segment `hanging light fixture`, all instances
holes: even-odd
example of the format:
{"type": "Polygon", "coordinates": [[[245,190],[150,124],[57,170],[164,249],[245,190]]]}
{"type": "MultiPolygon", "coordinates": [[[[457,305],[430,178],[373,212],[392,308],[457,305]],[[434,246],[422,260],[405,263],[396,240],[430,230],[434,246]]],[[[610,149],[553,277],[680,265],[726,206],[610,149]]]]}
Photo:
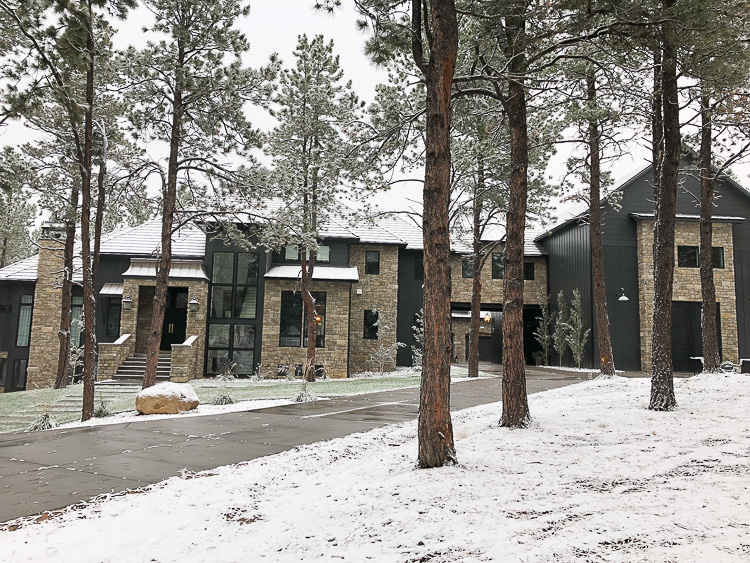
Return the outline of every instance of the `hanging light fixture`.
{"type": "Polygon", "coordinates": [[[486,312],[484,316],[484,320],[486,323],[490,323],[491,321],[491,316],[489,312],[486,312]]]}
{"type": "Polygon", "coordinates": [[[629,301],[629,299],[625,294],[624,288],[621,288],[619,293],[618,294],[618,300],[621,301],[629,301]]]}
{"type": "Polygon", "coordinates": [[[322,317],[320,315],[316,315],[315,319],[318,324],[320,324],[322,321],[322,317]]]}
{"type": "Polygon", "coordinates": [[[132,309],[133,302],[130,295],[128,293],[124,299],[122,299],[122,308],[127,311],[132,309]]]}
{"type": "Polygon", "coordinates": [[[199,304],[199,303],[196,298],[195,294],[194,294],[192,299],[188,302],[189,310],[191,312],[197,312],[199,304]]]}

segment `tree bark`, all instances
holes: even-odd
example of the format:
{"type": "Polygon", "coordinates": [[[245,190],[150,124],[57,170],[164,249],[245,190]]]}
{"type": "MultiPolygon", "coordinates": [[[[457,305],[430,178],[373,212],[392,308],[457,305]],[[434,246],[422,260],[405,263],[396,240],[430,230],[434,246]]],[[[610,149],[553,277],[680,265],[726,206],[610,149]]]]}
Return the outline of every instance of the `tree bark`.
{"type": "Polygon", "coordinates": [[[70,342],[72,315],[72,281],[74,265],[74,247],[76,230],[75,225],[75,218],[77,210],[79,195],[79,187],[75,182],[71,192],[70,207],[73,217],[66,222],[66,239],[63,254],[63,279],[61,291],[61,311],[58,335],[59,343],[58,364],[54,388],[59,389],[67,387],[68,373],[70,367],[70,342]]]}
{"type": "Polygon", "coordinates": [[[701,94],[701,142],[700,146],[701,186],[700,231],[700,250],[699,254],[702,301],[701,317],[703,358],[703,371],[709,373],[716,373],[720,371],[720,359],[718,347],[716,316],[717,309],[712,256],[712,216],[714,197],[714,185],[712,175],[712,118],[710,108],[710,100],[707,94],[701,94]]]}
{"type": "Polygon", "coordinates": [[[423,220],[424,262],[424,353],[420,392],[420,404],[418,426],[418,464],[420,468],[437,467],[456,462],[456,457],[450,411],[450,359],[451,351],[450,306],[451,284],[449,224],[450,179],[451,165],[450,136],[452,84],[458,48],[458,27],[454,0],[433,0],[429,7],[430,18],[424,25],[431,33],[427,35],[430,45],[429,63],[425,64],[422,58],[421,38],[422,34],[420,2],[412,1],[413,41],[420,43],[414,47],[415,61],[424,73],[426,81],[426,143],[425,180],[423,194],[424,215],[423,220]]]}
{"type": "Polygon", "coordinates": [[[509,192],[506,233],[503,315],[503,365],[502,388],[503,411],[500,423],[503,427],[517,428],[529,426],[530,420],[526,388],[523,331],[523,294],[524,290],[523,259],[528,176],[528,139],[525,92],[525,19],[523,13],[523,2],[514,7],[514,14],[506,18],[506,34],[512,50],[510,62],[510,74],[513,78],[508,87],[507,111],[511,145],[509,192]]]}
{"type": "Polygon", "coordinates": [[[315,253],[311,253],[308,266],[306,256],[306,252],[303,248],[301,262],[301,270],[300,287],[303,300],[307,324],[307,333],[306,362],[303,375],[304,379],[309,382],[315,382],[315,367],[317,328],[315,301],[310,291],[310,284],[314,270],[315,260],[315,253]]]}
{"type": "Polygon", "coordinates": [[[481,274],[484,261],[482,256],[481,233],[482,196],[484,192],[484,164],[482,156],[478,154],[477,161],[477,188],[474,195],[473,208],[473,250],[474,258],[472,266],[472,295],[468,359],[468,377],[478,377],[479,349],[479,337],[481,321],[481,297],[482,289],[481,274]]]}
{"type": "Polygon", "coordinates": [[[82,197],[81,234],[83,274],[84,353],[83,372],[83,395],[82,422],[93,418],[94,410],[96,348],[95,325],[95,298],[92,273],[90,225],[91,207],[91,188],[94,88],[94,65],[95,53],[94,49],[92,0],[88,0],[87,21],[87,46],[88,64],[86,84],[86,106],[84,122],[84,155],[81,187],[82,197]]]}
{"type": "Polygon", "coordinates": [[[185,52],[182,38],[177,38],[177,65],[172,113],[172,119],[170,135],[170,148],[168,164],[166,188],[163,192],[163,207],[161,241],[161,249],[156,276],[155,291],[153,302],[152,322],[149,334],[146,366],[143,385],[144,390],[155,384],[161,343],[168,288],[168,282],[172,255],[171,242],[176,204],[179,150],[180,146],[183,110],[183,87],[181,69],[184,65],[185,52]]]}
{"type": "MultiPolygon", "coordinates": [[[[672,299],[675,252],[675,220],[679,165],[681,145],[677,75],[677,52],[672,42],[674,23],[663,23],[664,34],[662,46],[662,85],[663,107],[664,148],[661,170],[660,183],[657,190],[654,235],[654,284],[651,393],[649,409],[662,411],[671,410],[677,405],[674,393],[671,340],[672,318],[672,299]]],[[[664,0],[663,5],[668,9],[674,5],[675,0],[664,0]]]]}
{"type": "Polygon", "coordinates": [[[660,48],[655,48],[653,54],[653,60],[654,64],[653,75],[654,92],[653,93],[651,118],[652,122],[652,177],[655,200],[658,206],[658,187],[661,181],[661,169],[664,147],[663,109],[662,86],[662,60],[660,48]]]}
{"type": "MultiPolygon", "coordinates": [[[[588,138],[590,161],[590,188],[589,192],[590,208],[590,233],[592,253],[592,271],[597,342],[600,356],[600,375],[605,376],[615,376],[615,369],[610,334],[610,328],[607,308],[602,233],[601,228],[601,170],[600,166],[601,152],[599,132],[599,122],[595,119],[590,119],[588,127],[588,138]]],[[[587,76],[587,99],[593,106],[596,102],[597,97],[596,84],[596,78],[593,68],[587,76]]]]}

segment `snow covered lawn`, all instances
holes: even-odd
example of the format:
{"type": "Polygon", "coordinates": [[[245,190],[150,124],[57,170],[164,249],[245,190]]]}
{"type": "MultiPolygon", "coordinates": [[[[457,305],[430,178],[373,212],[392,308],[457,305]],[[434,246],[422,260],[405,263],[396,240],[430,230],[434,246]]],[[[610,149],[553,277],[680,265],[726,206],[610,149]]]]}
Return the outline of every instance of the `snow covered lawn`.
{"type": "Polygon", "coordinates": [[[730,374],[675,380],[679,408],[669,413],[648,412],[649,380],[620,378],[586,382],[529,397],[534,423],[530,429],[510,431],[497,426],[501,406],[494,404],[466,410],[453,416],[460,466],[431,470],[415,470],[415,421],[309,446],[235,466],[166,481],[143,492],[104,499],[38,523],[25,523],[15,531],[0,531],[2,561],[154,562],[303,561],[467,562],[480,561],[750,561],[750,377],[730,374]]]}

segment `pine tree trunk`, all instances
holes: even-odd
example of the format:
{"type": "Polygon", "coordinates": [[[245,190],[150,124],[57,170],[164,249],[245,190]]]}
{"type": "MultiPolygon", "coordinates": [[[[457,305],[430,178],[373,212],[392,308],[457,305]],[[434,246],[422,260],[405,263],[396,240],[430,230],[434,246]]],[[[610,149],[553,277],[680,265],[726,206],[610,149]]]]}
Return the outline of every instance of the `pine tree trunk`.
{"type": "Polygon", "coordinates": [[[701,168],[700,248],[699,254],[702,301],[701,319],[703,356],[703,371],[709,373],[716,373],[720,371],[720,360],[718,346],[716,315],[716,294],[712,258],[712,215],[714,196],[714,189],[711,164],[712,158],[712,119],[709,106],[710,102],[708,96],[704,94],[701,98],[701,116],[702,122],[700,152],[701,168]]]}
{"type": "MultiPolygon", "coordinates": [[[[592,253],[592,270],[594,297],[595,319],[598,349],[600,354],[600,375],[605,376],[615,376],[615,369],[610,336],[610,328],[607,308],[604,263],[601,223],[601,172],[600,165],[601,151],[599,133],[599,125],[596,119],[591,119],[588,128],[590,163],[590,233],[592,253]]],[[[596,77],[593,70],[587,75],[587,94],[588,102],[596,103],[596,77]]]]}
{"type": "Polygon", "coordinates": [[[652,179],[656,204],[658,207],[658,187],[661,181],[661,170],[664,148],[663,108],[662,85],[662,59],[660,49],[656,48],[653,53],[654,72],[653,79],[654,88],[652,104],[652,111],[651,115],[652,123],[652,179]]]}
{"type": "MultiPolygon", "coordinates": [[[[456,461],[450,410],[450,363],[451,347],[450,310],[451,281],[450,262],[449,215],[451,157],[450,148],[451,92],[458,47],[458,28],[454,0],[433,0],[430,4],[430,21],[425,24],[431,28],[432,37],[429,63],[426,67],[426,141],[425,180],[423,193],[424,284],[424,353],[420,392],[420,404],[418,426],[418,464],[420,468],[438,467],[456,461]]],[[[421,37],[422,31],[419,18],[413,15],[412,22],[421,37]]],[[[420,9],[419,3],[414,1],[418,13],[420,9]]]]}
{"type": "Polygon", "coordinates": [[[478,377],[479,351],[479,337],[481,321],[481,295],[482,289],[481,274],[483,263],[481,239],[481,222],[482,204],[481,197],[484,191],[484,164],[481,155],[477,159],[477,188],[474,195],[473,208],[473,251],[474,257],[472,267],[472,294],[468,360],[468,377],[478,377]]]}
{"type": "Polygon", "coordinates": [[[58,336],[59,341],[58,364],[54,388],[59,389],[67,387],[68,373],[70,366],[70,344],[72,316],[72,284],[75,234],[75,218],[78,204],[79,194],[78,186],[75,182],[71,193],[70,208],[74,217],[66,222],[66,237],[63,261],[64,265],[63,280],[61,291],[61,312],[58,336]]]}
{"type": "Polygon", "coordinates": [[[510,74],[517,79],[509,81],[507,107],[511,149],[510,161],[511,165],[506,233],[503,316],[503,361],[502,394],[503,408],[501,426],[513,428],[526,427],[530,421],[526,387],[523,333],[523,299],[524,287],[523,262],[525,220],[527,203],[528,163],[528,137],[524,80],[525,70],[525,20],[521,6],[517,6],[515,15],[506,17],[506,33],[515,53],[510,63],[510,74]]]}
{"type": "MultiPolygon", "coordinates": [[[[657,191],[654,233],[654,285],[651,394],[649,410],[671,410],[677,405],[674,393],[671,340],[672,318],[672,297],[675,254],[675,220],[679,165],[681,145],[677,75],[677,53],[672,43],[673,23],[665,23],[662,50],[662,79],[664,146],[660,182],[657,191]]],[[[664,0],[664,6],[671,9],[675,0],[664,0]]]]}
{"type": "Polygon", "coordinates": [[[92,0],[88,0],[87,53],[89,57],[86,84],[86,111],[84,121],[84,158],[81,190],[82,196],[81,235],[83,274],[84,353],[83,370],[83,397],[82,422],[93,417],[94,410],[96,349],[95,324],[95,298],[92,275],[90,224],[91,208],[91,188],[94,90],[94,50],[92,0]]]}
{"type": "Polygon", "coordinates": [[[180,70],[184,63],[184,48],[182,39],[178,37],[177,67],[170,138],[170,148],[167,175],[167,183],[166,188],[163,192],[163,205],[161,243],[161,253],[158,261],[153,302],[152,322],[150,327],[147,352],[147,359],[143,385],[144,390],[155,384],[162,337],[163,325],[167,299],[169,275],[172,255],[171,242],[176,204],[179,148],[180,147],[183,109],[182,105],[183,87],[180,70]]]}
{"type": "Polygon", "coordinates": [[[300,287],[303,300],[307,327],[306,363],[305,363],[303,376],[306,381],[311,382],[315,382],[315,369],[317,326],[315,301],[312,296],[310,290],[310,283],[314,269],[314,256],[311,254],[309,266],[306,260],[306,253],[303,249],[301,264],[301,268],[300,287]]]}

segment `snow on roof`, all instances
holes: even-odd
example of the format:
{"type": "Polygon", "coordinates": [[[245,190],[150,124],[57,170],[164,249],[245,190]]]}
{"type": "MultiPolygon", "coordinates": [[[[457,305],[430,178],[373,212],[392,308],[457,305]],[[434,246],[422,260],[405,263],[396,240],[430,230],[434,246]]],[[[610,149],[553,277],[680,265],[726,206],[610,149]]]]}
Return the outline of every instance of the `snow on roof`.
{"type": "MultiPolygon", "coordinates": [[[[313,281],[319,280],[334,281],[342,281],[359,282],[359,277],[357,267],[327,266],[315,266],[313,273],[313,281]]],[[[297,280],[301,275],[301,266],[289,265],[283,266],[276,266],[272,268],[265,274],[264,278],[275,279],[290,279],[297,280]]]]}
{"type": "MultiPolygon", "coordinates": [[[[735,216],[731,216],[713,215],[711,218],[713,222],[736,223],[741,223],[745,221],[745,217],[735,216]]],[[[636,221],[641,220],[652,220],[656,217],[654,213],[634,213],[629,213],[629,216],[636,221]]],[[[676,220],[691,221],[691,222],[700,221],[700,214],[676,214],[675,216],[676,220]]]]}
{"type": "MultiPolygon", "coordinates": [[[[209,280],[202,260],[173,260],[170,267],[169,276],[170,279],[196,279],[209,280]]],[[[129,269],[123,273],[123,277],[156,277],[156,259],[142,259],[132,258],[129,269]]]]}
{"type": "Polygon", "coordinates": [[[36,255],[26,259],[4,267],[5,268],[0,269],[0,280],[15,281],[35,281],[37,277],[38,255],[36,255]]]}
{"type": "MultiPolygon", "coordinates": [[[[102,237],[101,248],[101,254],[140,256],[153,256],[161,244],[161,219],[149,221],[139,226],[120,229],[102,237]]],[[[180,228],[172,237],[172,255],[176,257],[184,257],[203,258],[205,254],[206,235],[200,228],[194,225],[187,225],[180,228]]]]}

